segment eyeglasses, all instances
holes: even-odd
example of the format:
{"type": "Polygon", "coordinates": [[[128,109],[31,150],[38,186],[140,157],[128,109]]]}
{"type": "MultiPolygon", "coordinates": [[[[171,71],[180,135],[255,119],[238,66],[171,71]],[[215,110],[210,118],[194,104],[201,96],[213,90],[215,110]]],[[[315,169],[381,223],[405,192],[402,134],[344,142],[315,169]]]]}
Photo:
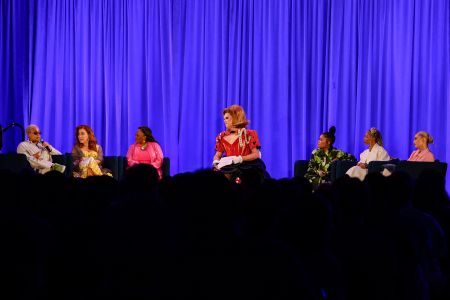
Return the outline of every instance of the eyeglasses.
{"type": "Polygon", "coordinates": [[[38,132],[36,131],[32,133],[35,135],[40,135],[41,133],[42,132],[38,132]]]}

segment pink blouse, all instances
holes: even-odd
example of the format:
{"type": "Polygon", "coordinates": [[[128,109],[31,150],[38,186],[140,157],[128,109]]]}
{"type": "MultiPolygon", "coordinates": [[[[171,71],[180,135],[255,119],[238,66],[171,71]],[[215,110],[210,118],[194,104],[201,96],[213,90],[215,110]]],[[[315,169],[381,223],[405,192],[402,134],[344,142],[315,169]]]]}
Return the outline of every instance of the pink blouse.
{"type": "Polygon", "coordinates": [[[129,168],[130,167],[136,164],[147,164],[151,165],[157,169],[160,179],[162,178],[162,171],[163,155],[162,150],[159,144],[155,142],[150,142],[144,150],[141,149],[141,145],[135,143],[131,145],[127,153],[127,159],[129,168]]]}
{"type": "Polygon", "coordinates": [[[422,151],[420,150],[413,151],[411,155],[408,160],[408,161],[425,162],[434,162],[435,160],[433,153],[428,149],[422,151]]]}

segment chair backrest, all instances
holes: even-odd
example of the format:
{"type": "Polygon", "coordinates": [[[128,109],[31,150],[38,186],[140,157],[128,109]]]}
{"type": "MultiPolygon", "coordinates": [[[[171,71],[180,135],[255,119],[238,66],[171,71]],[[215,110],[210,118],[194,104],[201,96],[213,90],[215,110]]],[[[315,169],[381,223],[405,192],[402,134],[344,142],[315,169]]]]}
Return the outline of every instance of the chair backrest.
{"type": "Polygon", "coordinates": [[[332,182],[341,177],[344,176],[349,169],[357,164],[357,162],[356,161],[348,160],[336,160],[331,163],[329,171],[330,175],[330,179],[332,182]]]}
{"type": "Polygon", "coordinates": [[[309,160],[296,160],[294,166],[294,176],[297,177],[304,177],[307,171],[308,167],[309,160]]]}
{"type": "Polygon", "coordinates": [[[401,162],[397,159],[391,159],[393,160],[385,161],[373,161],[369,162],[368,167],[368,173],[382,172],[384,169],[384,165],[388,164],[393,165],[398,165],[399,162],[401,162]]]}
{"type": "Polygon", "coordinates": [[[13,172],[15,173],[19,173],[25,170],[29,171],[33,170],[26,157],[24,154],[10,153],[6,153],[8,154],[0,154],[0,169],[8,170],[13,172]]]}
{"type": "Polygon", "coordinates": [[[447,169],[447,163],[443,162],[420,162],[404,161],[400,161],[397,165],[396,170],[405,172],[409,174],[413,179],[417,179],[421,173],[425,170],[432,170],[436,171],[440,174],[445,178],[447,169]]]}
{"type": "Polygon", "coordinates": [[[167,177],[170,176],[170,159],[169,157],[165,157],[163,158],[162,171],[162,175],[163,177],[167,177]]]}
{"type": "Polygon", "coordinates": [[[120,156],[104,156],[103,167],[108,169],[111,170],[113,177],[117,180],[121,180],[124,178],[126,170],[127,164],[127,162],[126,157],[120,156]]]}

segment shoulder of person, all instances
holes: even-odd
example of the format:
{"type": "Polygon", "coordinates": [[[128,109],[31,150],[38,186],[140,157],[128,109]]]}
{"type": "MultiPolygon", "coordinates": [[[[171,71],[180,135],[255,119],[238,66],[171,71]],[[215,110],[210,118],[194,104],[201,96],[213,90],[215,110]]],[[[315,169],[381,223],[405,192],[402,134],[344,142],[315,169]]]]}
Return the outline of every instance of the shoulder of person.
{"type": "Polygon", "coordinates": [[[345,156],[346,153],[343,151],[339,149],[335,148],[334,148],[329,152],[331,152],[330,154],[334,157],[339,158],[345,156]]]}
{"type": "Polygon", "coordinates": [[[317,148],[312,151],[312,155],[316,155],[315,156],[324,154],[324,153],[321,149],[317,148]]]}
{"type": "Polygon", "coordinates": [[[258,134],[256,130],[247,129],[247,135],[251,137],[254,137],[256,139],[258,138],[258,134]]]}
{"type": "Polygon", "coordinates": [[[150,142],[149,144],[154,148],[161,148],[160,144],[157,142],[150,142]]]}
{"type": "Polygon", "coordinates": [[[378,151],[382,152],[386,152],[387,154],[387,150],[382,146],[378,145],[378,151]]]}
{"type": "Polygon", "coordinates": [[[223,131],[219,133],[216,138],[216,142],[220,141],[226,134],[226,131],[223,131]]]}

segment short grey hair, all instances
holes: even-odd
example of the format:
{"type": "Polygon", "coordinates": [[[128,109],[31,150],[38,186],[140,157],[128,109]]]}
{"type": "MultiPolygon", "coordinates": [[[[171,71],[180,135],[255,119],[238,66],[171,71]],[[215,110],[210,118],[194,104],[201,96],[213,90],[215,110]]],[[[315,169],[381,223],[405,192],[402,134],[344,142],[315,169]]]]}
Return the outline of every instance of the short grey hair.
{"type": "Polygon", "coordinates": [[[31,125],[27,126],[26,131],[27,135],[31,133],[33,129],[38,128],[39,128],[38,126],[34,124],[29,124],[31,125]]]}

